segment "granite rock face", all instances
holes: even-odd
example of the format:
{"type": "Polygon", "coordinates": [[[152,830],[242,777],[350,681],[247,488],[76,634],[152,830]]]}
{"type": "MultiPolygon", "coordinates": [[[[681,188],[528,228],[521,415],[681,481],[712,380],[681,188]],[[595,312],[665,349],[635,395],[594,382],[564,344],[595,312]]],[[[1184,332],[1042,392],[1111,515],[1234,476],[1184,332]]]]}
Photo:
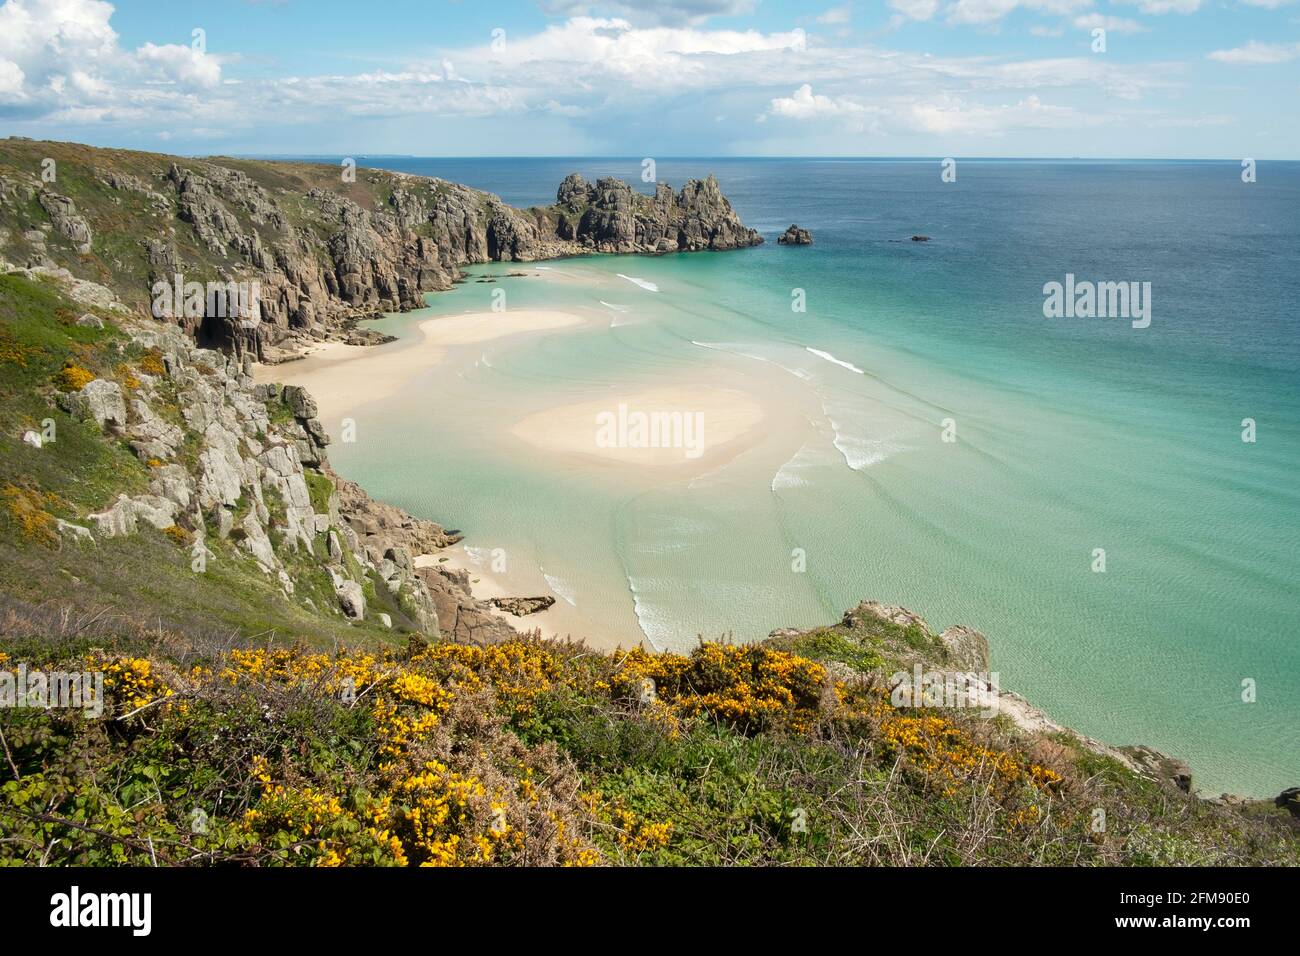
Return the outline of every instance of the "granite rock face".
{"type": "Polygon", "coordinates": [[[38,194],[39,203],[48,216],[55,230],[72,244],[80,254],[86,254],[91,251],[93,240],[91,229],[83,217],[78,214],[77,208],[71,199],[46,188],[38,194]]]}
{"type": "Polygon", "coordinates": [[[557,191],[557,201],[544,220],[553,227],[558,238],[577,242],[584,250],[606,253],[656,253],[709,250],[730,250],[763,243],[762,236],[742,223],[711,174],[706,180],[690,180],[675,194],[667,184],[658,183],[653,197],[636,192],[629,184],[614,178],[602,178],[592,185],[577,173],[567,176],[557,191]]]}
{"type": "MultiPolygon", "coordinates": [[[[352,621],[434,637],[441,635],[440,610],[445,609],[453,628],[469,639],[500,641],[517,636],[507,623],[471,594],[468,581],[438,576],[430,580],[415,565],[413,555],[430,553],[457,542],[460,536],[373,498],[332,471],[326,455],[327,438],[312,396],[303,388],[253,383],[252,363],[220,351],[201,348],[178,326],[127,315],[109,322],[137,347],[155,355],[162,372],[140,375],[128,398],[116,382],[98,379],[60,398],[76,416],[99,425],[108,440],[125,442],[148,465],[148,486],[115,495],[85,515],[86,526],[61,521],[57,533],[70,543],[92,545],[104,538],[127,538],[157,529],[186,542],[192,561],[245,563],[268,578],[288,600],[301,602],[306,609],[352,621]],[[329,607],[318,604],[321,592],[330,596],[329,607]]],[[[52,276],[67,292],[75,281],[67,275],[52,276]]],[[[98,293],[113,307],[112,293],[101,288],[98,293]]]]}
{"type": "Polygon", "coordinates": [[[612,177],[589,183],[575,173],[561,182],[554,205],[520,211],[489,193],[435,178],[361,168],[350,182],[336,168],[306,164],[187,158],[83,148],[64,154],[66,144],[0,140],[0,219],[16,223],[0,237],[0,256],[29,267],[67,268],[75,278],[103,278],[81,259],[105,231],[119,233],[134,216],[139,254],[111,253],[113,292],[134,310],[179,326],[200,346],[271,362],[311,341],[329,338],[365,344],[380,340],[378,334],[354,328],[360,319],[421,307],[424,294],[450,288],[466,264],[494,261],[530,261],[584,253],[653,253],[735,249],[762,243],[762,236],[743,224],[713,176],[688,182],[677,192],[661,182],[651,197],[612,177]],[[57,156],[68,196],[41,183],[35,173],[43,156],[57,156]],[[247,289],[255,303],[241,309],[220,290],[233,284],[247,289]],[[187,306],[184,286],[197,280],[204,286],[187,306]]]}

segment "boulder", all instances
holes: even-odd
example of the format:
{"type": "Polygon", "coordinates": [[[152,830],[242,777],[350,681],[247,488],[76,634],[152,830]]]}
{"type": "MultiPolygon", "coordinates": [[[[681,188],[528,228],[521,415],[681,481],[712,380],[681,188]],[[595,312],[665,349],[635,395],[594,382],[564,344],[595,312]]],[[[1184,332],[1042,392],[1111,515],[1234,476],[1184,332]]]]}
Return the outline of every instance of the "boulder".
{"type": "Polygon", "coordinates": [[[57,530],[61,537],[69,539],[78,544],[94,544],[94,539],[90,529],[66,521],[62,519],[56,519],[57,530]]]}
{"type": "Polygon", "coordinates": [[[316,418],[319,413],[315,402],[305,388],[293,385],[282,388],[281,399],[296,418],[303,421],[316,418]]]}
{"type": "Polygon", "coordinates": [[[788,245],[807,245],[812,244],[812,233],[808,230],[799,228],[796,224],[791,224],[778,238],[778,243],[788,245]]]}
{"type": "Polygon", "coordinates": [[[344,580],[336,586],[336,593],[341,607],[345,615],[353,619],[363,619],[366,611],[366,603],[362,587],[359,583],[349,580],[344,580]]]}
{"type": "Polygon", "coordinates": [[[239,524],[239,529],[242,535],[241,545],[262,565],[268,569],[279,567],[271,542],[257,516],[250,511],[239,524]]]}
{"type": "Polygon", "coordinates": [[[118,537],[137,533],[139,521],[143,521],[161,530],[173,526],[178,508],[176,503],[156,495],[144,495],[132,498],[120,493],[114,504],[104,511],[90,514],[90,518],[96,522],[100,534],[105,537],[118,537]]]}
{"type": "Polygon", "coordinates": [[[121,386],[115,382],[103,379],[96,379],[90,382],[71,398],[71,410],[74,415],[83,420],[94,420],[101,429],[111,426],[121,428],[127,425],[127,413],[125,401],[121,386]]]}
{"type": "Polygon", "coordinates": [[[490,603],[496,607],[514,616],[523,616],[543,611],[554,605],[556,599],[551,596],[539,596],[537,597],[515,597],[493,598],[490,603]]]}
{"type": "Polygon", "coordinates": [[[93,237],[90,229],[84,218],[77,214],[77,209],[72,200],[51,190],[46,189],[41,191],[38,198],[40,205],[50,217],[56,231],[73,243],[79,253],[86,254],[91,251],[93,237]]]}

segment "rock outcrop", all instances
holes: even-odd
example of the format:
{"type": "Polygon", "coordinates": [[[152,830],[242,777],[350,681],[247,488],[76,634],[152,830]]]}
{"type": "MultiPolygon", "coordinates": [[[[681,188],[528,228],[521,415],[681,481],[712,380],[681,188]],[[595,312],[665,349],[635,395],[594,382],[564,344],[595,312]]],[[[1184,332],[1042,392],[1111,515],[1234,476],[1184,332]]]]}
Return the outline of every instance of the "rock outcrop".
{"type": "Polygon", "coordinates": [[[83,217],[78,214],[77,208],[72,200],[51,190],[43,189],[38,195],[39,203],[49,217],[55,230],[72,244],[81,255],[91,252],[93,238],[90,228],[83,217]]]}
{"type": "MultiPolygon", "coordinates": [[[[149,355],[152,375],[138,370],[128,394],[117,382],[96,378],[78,391],[59,396],[70,413],[105,432],[107,439],[125,442],[148,468],[148,487],[117,495],[86,515],[87,526],[60,520],[57,535],[71,544],[94,545],[97,539],[131,537],[155,528],[188,545],[194,562],[243,561],[258,569],[287,597],[315,612],[431,636],[441,635],[440,612],[445,611],[454,632],[474,640],[503,640],[516,636],[507,623],[470,593],[468,580],[421,574],[412,556],[436,551],[458,541],[460,536],[374,499],[330,469],[326,452],[328,438],[318,419],[316,403],[303,388],[253,384],[251,360],[200,347],[178,326],[125,316],[114,323],[135,348],[149,355]],[[331,605],[323,608],[309,595],[331,594],[331,605]],[[219,539],[234,547],[214,548],[219,539]]],[[[64,275],[53,276],[66,292],[85,286],[64,275]]],[[[113,313],[112,293],[101,287],[93,295],[106,298],[113,313]]],[[[41,448],[39,433],[31,432],[30,446],[41,448]]]]}
{"type": "Polygon", "coordinates": [[[1274,802],[1277,807],[1284,808],[1295,817],[1300,818],[1300,787],[1296,787],[1286,789],[1276,798],[1274,802]]]}
{"type": "Polygon", "coordinates": [[[563,180],[554,206],[524,210],[511,207],[495,195],[439,179],[378,170],[360,170],[355,183],[342,181],[337,168],[302,164],[222,161],[111,151],[10,139],[0,142],[0,220],[19,225],[0,236],[0,254],[26,267],[62,268],[90,280],[112,274],[116,294],[139,314],[150,313],[182,328],[198,345],[261,361],[278,360],[308,341],[331,338],[366,344],[383,340],[377,333],[355,329],[360,318],[421,307],[424,293],[449,289],[465,264],[493,261],[529,261],[590,252],[643,253],[735,249],[763,242],[761,235],[743,224],[713,177],[689,181],[678,191],[659,183],[651,197],[612,177],[589,184],[577,173],[563,180]],[[123,220],[135,215],[140,254],[131,257],[101,242],[104,234],[124,232],[123,220]],[[41,184],[37,173],[44,156],[58,159],[70,196],[41,184]],[[224,290],[243,287],[252,301],[246,308],[224,290]],[[96,270],[82,258],[92,251],[105,262],[96,270]],[[186,283],[203,282],[187,306],[186,283]]]}
{"type": "Polygon", "coordinates": [[[910,702],[915,696],[910,685],[915,678],[906,676],[919,668],[923,674],[943,682],[949,681],[978,697],[974,705],[985,712],[1007,718],[1018,733],[1042,739],[1057,735],[1068,735],[1088,750],[1114,759],[1136,773],[1183,792],[1192,792],[1192,770],[1183,762],[1145,746],[1116,747],[1088,737],[1058,723],[1019,694],[1002,688],[1000,678],[990,671],[989,642],[981,632],[964,625],[954,625],[936,635],[920,615],[906,608],[867,600],[845,612],[840,622],[827,628],[774,630],[767,639],[778,647],[788,647],[805,635],[831,631],[885,659],[886,672],[896,669],[890,689],[903,691],[901,698],[910,702]]]}
{"type": "Polygon", "coordinates": [[[592,185],[576,172],[565,179],[557,191],[557,203],[542,219],[549,226],[553,220],[557,237],[575,242],[585,251],[608,253],[659,253],[708,250],[730,250],[763,243],[761,234],[743,225],[712,174],[705,180],[689,180],[677,194],[666,184],[658,183],[653,198],[640,193],[621,180],[604,177],[592,185]]]}
{"type": "Polygon", "coordinates": [[[795,224],[791,224],[778,238],[778,243],[788,245],[810,245],[813,241],[812,235],[810,231],[799,227],[795,224]]]}
{"type": "Polygon", "coordinates": [[[515,638],[519,635],[502,617],[493,613],[491,605],[485,601],[476,600],[471,593],[469,572],[448,568],[440,564],[433,564],[418,569],[432,596],[437,610],[441,633],[446,637],[462,643],[487,644],[496,643],[515,638]]]}
{"type": "Polygon", "coordinates": [[[489,601],[492,605],[514,616],[524,616],[546,610],[555,604],[555,598],[550,596],[539,596],[537,597],[516,597],[494,598],[489,601]]]}

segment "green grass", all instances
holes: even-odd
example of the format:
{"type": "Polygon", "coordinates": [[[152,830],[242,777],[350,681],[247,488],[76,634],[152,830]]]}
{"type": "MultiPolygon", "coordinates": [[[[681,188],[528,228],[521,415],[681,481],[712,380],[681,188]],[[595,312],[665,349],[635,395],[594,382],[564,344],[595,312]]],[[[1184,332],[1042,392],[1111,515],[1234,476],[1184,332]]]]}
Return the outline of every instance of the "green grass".
{"type": "MultiPolygon", "coordinates": [[[[133,493],[147,485],[147,470],[123,444],[105,440],[95,425],[78,422],[53,405],[55,375],[69,361],[100,375],[111,375],[114,365],[128,358],[122,334],[110,327],[102,330],[78,327],[74,322],[79,313],[50,286],[14,275],[0,276],[0,388],[0,482],[52,493],[77,508],[96,508],[109,504],[118,492],[133,493]],[[54,440],[37,449],[21,441],[22,432],[29,429],[49,436],[51,422],[54,440]]],[[[62,516],[70,516],[74,511],[64,507],[62,516]]]]}
{"type": "Polygon", "coordinates": [[[833,628],[822,628],[790,638],[780,638],[772,641],[773,646],[822,662],[836,662],[864,671],[883,667],[885,662],[880,650],[879,642],[874,640],[863,641],[833,628]]]}
{"type": "Polygon", "coordinates": [[[314,511],[319,514],[329,513],[329,502],[334,490],[333,482],[326,475],[311,469],[305,469],[304,474],[314,511]]]}

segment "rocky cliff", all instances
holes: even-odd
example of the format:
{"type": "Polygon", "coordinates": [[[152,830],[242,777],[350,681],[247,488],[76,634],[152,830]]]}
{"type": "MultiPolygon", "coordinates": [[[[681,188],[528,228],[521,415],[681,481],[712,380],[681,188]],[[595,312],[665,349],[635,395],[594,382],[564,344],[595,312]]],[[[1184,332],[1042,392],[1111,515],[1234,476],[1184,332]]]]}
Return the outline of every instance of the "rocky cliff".
{"type": "Polygon", "coordinates": [[[711,175],[704,181],[691,180],[677,194],[666,184],[658,183],[652,197],[637,192],[621,180],[605,177],[590,185],[580,174],[570,174],[558,188],[556,205],[537,214],[543,231],[553,231],[559,238],[576,242],[582,249],[605,253],[662,253],[682,251],[729,250],[763,243],[761,235],[743,225],[711,175]]]}
{"type": "MultiPolygon", "coordinates": [[[[251,358],[200,347],[180,326],[138,316],[105,288],[53,267],[19,268],[0,259],[0,302],[37,301],[42,307],[11,333],[6,316],[4,364],[34,381],[0,382],[0,411],[8,462],[3,472],[9,516],[23,515],[22,534],[92,568],[102,562],[93,555],[159,531],[172,545],[146,560],[146,574],[157,574],[157,562],[187,564],[194,579],[214,578],[229,590],[231,574],[262,589],[252,611],[273,601],[297,608],[300,617],[482,643],[517,637],[517,633],[470,593],[469,581],[417,568],[413,557],[453,545],[460,536],[369,497],[361,488],[332,472],[327,455],[328,439],[311,396],[301,387],[253,384],[251,358]],[[41,486],[39,475],[67,477],[91,458],[101,461],[112,479],[77,502],[41,486]],[[37,357],[59,371],[42,382],[37,357]],[[22,345],[27,334],[41,345],[22,345]]],[[[106,597],[126,608],[137,604],[131,591],[156,591],[154,584],[123,574],[106,597]]],[[[145,614],[181,613],[169,596],[145,614]]]]}
{"type": "Polygon", "coordinates": [[[213,158],[193,159],[10,138],[0,142],[0,254],[21,266],[59,268],[112,289],[134,312],[159,314],[157,282],[175,289],[162,303],[172,320],[201,345],[265,360],[287,339],[337,337],[363,342],[373,337],[353,328],[359,317],[419,307],[423,293],[449,288],[464,264],[498,260],[528,261],[584,253],[650,253],[732,249],[758,244],[763,237],[744,226],[713,178],[690,181],[676,193],[663,183],[648,197],[616,178],[588,184],[577,173],[563,180],[554,205],[519,211],[495,195],[438,179],[377,170],[345,170],[332,166],[213,158]],[[209,285],[259,283],[260,322],[212,297],[209,285]],[[183,308],[185,282],[205,284],[200,308],[183,308]]]}

